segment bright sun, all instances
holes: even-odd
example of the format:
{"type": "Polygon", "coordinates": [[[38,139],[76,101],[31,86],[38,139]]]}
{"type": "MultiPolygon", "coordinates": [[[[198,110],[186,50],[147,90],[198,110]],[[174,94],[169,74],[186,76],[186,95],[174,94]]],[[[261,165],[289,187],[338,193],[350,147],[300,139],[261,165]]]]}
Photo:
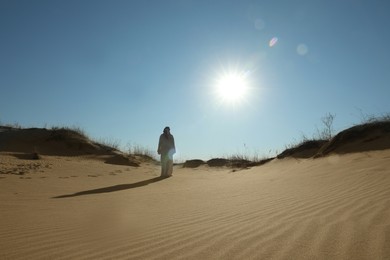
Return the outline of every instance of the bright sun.
{"type": "Polygon", "coordinates": [[[247,77],[246,73],[240,72],[230,72],[222,75],[217,79],[216,90],[218,96],[222,102],[229,103],[238,103],[242,101],[247,94],[248,90],[248,86],[247,77]]]}

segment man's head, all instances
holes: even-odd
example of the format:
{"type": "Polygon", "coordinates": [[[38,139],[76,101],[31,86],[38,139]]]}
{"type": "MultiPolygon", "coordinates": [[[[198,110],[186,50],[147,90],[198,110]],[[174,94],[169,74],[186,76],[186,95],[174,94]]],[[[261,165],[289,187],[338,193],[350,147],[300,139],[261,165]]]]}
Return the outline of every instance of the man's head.
{"type": "Polygon", "coordinates": [[[163,131],[165,134],[169,134],[170,133],[170,129],[167,125],[167,127],[165,127],[163,131]]]}

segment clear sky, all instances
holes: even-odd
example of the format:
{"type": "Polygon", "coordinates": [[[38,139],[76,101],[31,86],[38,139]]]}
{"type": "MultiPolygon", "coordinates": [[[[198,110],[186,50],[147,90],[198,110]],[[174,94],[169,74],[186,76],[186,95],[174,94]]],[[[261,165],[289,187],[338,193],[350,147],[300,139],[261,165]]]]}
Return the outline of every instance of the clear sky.
{"type": "Polygon", "coordinates": [[[263,156],[272,156],[283,151],[287,145],[301,140],[302,134],[310,137],[322,128],[321,118],[328,113],[335,114],[334,125],[336,132],[361,122],[363,115],[379,115],[390,112],[390,1],[380,0],[223,0],[128,0],[23,0],[0,0],[0,121],[4,124],[17,123],[26,127],[76,126],[85,130],[91,137],[119,142],[123,148],[132,143],[155,151],[159,136],[165,126],[170,126],[176,141],[178,160],[219,157],[245,153],[263,156]]]}

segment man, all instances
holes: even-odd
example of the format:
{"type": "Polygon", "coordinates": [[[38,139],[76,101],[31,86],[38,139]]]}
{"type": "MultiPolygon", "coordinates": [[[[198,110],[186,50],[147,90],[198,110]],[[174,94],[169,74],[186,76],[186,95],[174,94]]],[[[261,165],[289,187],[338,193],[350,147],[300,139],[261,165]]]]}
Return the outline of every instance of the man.
{"type": "Polygon", "coordinates": [[[172,134],[170,133],[170,129],[169,127],[165,127],[163,131],[163,134],[160,135],[157,153],[162,156],[161,157],[161,177],[168,177],[172,176],[173,166],[173,155],[175,152],[175,147],[174,138],[172,134]]]}

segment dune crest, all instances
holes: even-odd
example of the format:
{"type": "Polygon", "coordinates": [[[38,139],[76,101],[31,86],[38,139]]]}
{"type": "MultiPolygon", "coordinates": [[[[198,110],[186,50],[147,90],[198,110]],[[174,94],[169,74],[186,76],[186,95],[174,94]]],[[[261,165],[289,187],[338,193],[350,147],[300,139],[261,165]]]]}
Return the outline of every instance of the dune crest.
{"type": "Polygon", "coordinates": [[[53,129],[31,128],[21,129],[1,127],[0,130],[0,152],[8,152],[21,159],[39,159],[41,155],[46,156],[96,156],[97,159],[101,160],[105,160],[105,163],[131,166],[139,167],[140,163],[135,157],[127,156],[118,150],[100,143],[92,141],[84,134],[74,130],[65,128],[53,129]]]}
{"type": "Polygon", "coordinates": [[[361,152],[390,149],[390,121],[386,120],[382,121],[377,121],[359,125],[357,125],[342,131],[329,140],[310,140],[304,141],[300,144],[292,148],[287,149],[276,157],[280,159],[288,157],[301,158],[310,158],[312,157],[317,158],[322,156],[326,156],[330,154],[336,154],[359,153],[361,152]]]}

